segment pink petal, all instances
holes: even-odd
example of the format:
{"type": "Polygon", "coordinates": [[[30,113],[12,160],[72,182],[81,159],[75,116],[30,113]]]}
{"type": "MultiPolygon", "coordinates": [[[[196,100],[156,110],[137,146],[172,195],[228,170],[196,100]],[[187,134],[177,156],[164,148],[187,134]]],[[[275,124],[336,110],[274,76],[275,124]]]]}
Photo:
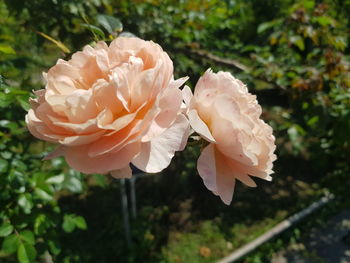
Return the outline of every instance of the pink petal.
{"type": "Polygon", "coordinates": [[[90,157],[95,157],[99,155],[107,154],[108,152],[117,151],[125,145],[126,143],[130,142],[130,138],[136,134],[138,134],[137,133],[139,129],[138,121],[136,119],[135,121],[126,127],[120,130],[115,133],[111,133],[110,135],[107,134],[91,144],[88,153],[90,157]]]}
{"type": "Polygon", "coordinates": [[[65,111],[68,118],[72,123],[81,123],[85,122],[89,119],[96,118],[98,114],[98,112],[91,89],[87,90],[78,89],[71,94],[66,97],[66,101],[65,103],[66,107],[65,111]]]}
{"type": "Polygon", "coordinates": [[[86,135],[68,136],[59,141],[62,145],[71,146],[85,145],[93,142],[102,137],[102,135],[106,132],[104,130],[91,134],[86,135]]]}
{"type": "Polygon", "coordinates": [[[189,78],[190,77],[184,77],[180,78],[176,80],[171,80],[169,84],[169,88],[178,88],[182,86],[189,78]]]}
{"type": "Polygon", "coordinates": [[[187,137],[189,133],[189,125],[187,120],[181,113],[178,117],[172,126],[163,132],[162,134],[148,142],[142,143],[141,150],[140,154],[133,159],[132,163],[137,167],[142,170],[146,172],[155,173],[161,171],[169,165],[176,151],[180,150],[183,146],[185,139],[187,142],[187,137]]]}
{"type": "Polygon", "coordinates": [[[116,93],[116,88],[115,83],[110,83],[103,79],[99,79],[94,85],[92,89],[93,89],[93,95],[98,109],[102,111],[106,108],[107,108],[115,114],[117,114],[121,112],[124,108],[124,107],[120,100],[117,98],[116,93]]]}
{"type": "Polygon", "coordinates": [[[220,154],[215,148],[215,144],[211,143],[203,150],[198,160],[197,165],[197,169],[206,187],[215,194],[220,196],[221,200],[228,205],[231,203],[234,190],[235,182],[235,178],[233,174],[232,170],[226,163],[225,157],[220,154]]]}
{"type": "Polygon", "coordinates": [[[187,115],[189,119],[190,124],[192,128],[206,140],[210,142],[215,142],[215,140],[210,131],[208,127],[201,119],[198,114],[196,110],[190,110],[187,115]]]}
{"type": "Polygon", "coordinates": [[[168,128],[176,119],[181,107],[182,100],[181,91],[178,89],[166,89],[161,97],[157,103],[158,108],[155,109],[159,112],[158,113],[150,125],[149,129],[142,139],[143,142],[149,141],[158,136],[168,128]]]}
{"type": "Polygon", "coordinates": [[[191,100],[193,96],[193,94],[189,86],[185,85],[185,86],[182,90],[183,99],[187,107],[191,106],[190,105],[191,100]]]}
{"type": "Polygon", "coordinates": [[[235,181],[234,172],[227,164],[225,158],[220,152],[216,151],[215,150],[216,167],[217,193],[223,202],[227,205],[231,203],[233,195],[235,185],[235,181]]]}
{"type": "Polygon", "coordinates": [[[211,191],[215,192],[217,191],[216,172],[216,168],[215,153],[214,144],[209,144],[209,145],[205,147],[200,156],[197,162],[197,169],[199,174],[203,180],[205,186],[211,191]]]}
{"type": "Polygon", "coordinates": [[[65,157],[68,164],[74,169],[81,172],[88,174],[95,173],[99,173],[104,174],[109,172],[115,170],[121,169],[128,165],[133,158],[140,150],[140,143],[133,143],[127,145],[122,149],[118,152],[110,154],[106,154],[94,157],[90,157],[88,154],[89,145],[75,146],[66,148],[65,153],[65,157]]]}

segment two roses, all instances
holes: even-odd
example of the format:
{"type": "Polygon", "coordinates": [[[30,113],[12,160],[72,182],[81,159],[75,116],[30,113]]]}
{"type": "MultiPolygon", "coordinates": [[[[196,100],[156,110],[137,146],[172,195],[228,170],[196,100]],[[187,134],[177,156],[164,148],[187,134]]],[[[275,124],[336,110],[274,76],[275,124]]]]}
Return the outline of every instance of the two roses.
{"type": "Polygon", "coordinates": [[[250,94],[244,84],[226,72],[213,73],[209,70],[202,76],[196,85],[194,95],[187,86],[181,91],[180,87],[185,83],[187,77],[174,80],[172,61],[158,44],[136,38],[128,38],[118,37],[108,46],[103,42],[99,42],[94,48],[87,46],[80,52],[75,53],[69,61],[60,60],[44,76],[47,83],[45,89],[36,91],[37,98],[30,100],[32,107],[26,116],[27,128],[37,138],[59,144],[58,148],[45,158],[53,158],[62,154],[71,167],[84,173],[109,173],[116,178],[131,177],[130,162],[142,171],[153,173],[161,171],[169,165],[175,153],[184,149],[192,129],[209,143],[199,156],[197,168],[207,188],[217,195],[228,205],[231,201],[236,178],[249,186],[256,186],[249,175],[271,180],[272,163],[275,159],[274,151],[275,147],[271,128],[260,119],[261,109],[254,96],[250,94]]]}

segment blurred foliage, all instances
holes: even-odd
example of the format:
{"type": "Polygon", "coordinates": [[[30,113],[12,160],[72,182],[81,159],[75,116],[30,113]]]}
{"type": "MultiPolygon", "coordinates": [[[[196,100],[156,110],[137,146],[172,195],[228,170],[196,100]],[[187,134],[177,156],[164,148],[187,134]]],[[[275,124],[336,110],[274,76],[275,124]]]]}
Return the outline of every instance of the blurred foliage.
{"type": "MultiPolygon", "coordinates": [[[[250,240],[289,214],[303,207],[311,200],[319,196],[323,186],[340,195],[347,179],[350,150],[350,76],[349,55],[350,0],[301,1],[283,0],[191,0],[119,0],[34,0],[30,1],[6,0],[0,3],[0,262],[6,262],[67,262],[110,262],[110,258],[119,258],[121,262],[211,262],[250,240]],[[69,59],[70,55],[84,46],[101,40],[110,41],[119,35],[136,36],[157,42],[167,51],[174,62],[176,77],[186,75],[191,77],[189,85],[193,87],[200,74],[210,67],[216,70],[228,70],[247,83],[250,91],[256,94],[264,109],[263,118],[273,126],[277,140],[279,161],[276,162],[276,180],[273,186],[265,184],[260,192],[239,191],[231,209],[222,205],[205,190],[196,174],[195,163],[199,149],[192,146],[178,156],[166,172],[169,176],[142,180],[142,188],[138,189],[139,217],[132,222],[133,248],[126,247],[123,237],[122,223],[116,203],[118,188],[103,176],[95,175],[87,177],[68,168],[61,158],[46,162],[41,160],[53,146],[34,139],[26,130],[24,120],[31,91],[42,88],[41,72],[46,71],[59,58],[69,59]],[[254,203],[267,201],[258,209],[254,203]]],[[[265,257],[262,252],[249,257],[245,262],[260,262],[265,257]]],[[[278,241],[274,248],[278,249],[284,244],[278,241]]]]}

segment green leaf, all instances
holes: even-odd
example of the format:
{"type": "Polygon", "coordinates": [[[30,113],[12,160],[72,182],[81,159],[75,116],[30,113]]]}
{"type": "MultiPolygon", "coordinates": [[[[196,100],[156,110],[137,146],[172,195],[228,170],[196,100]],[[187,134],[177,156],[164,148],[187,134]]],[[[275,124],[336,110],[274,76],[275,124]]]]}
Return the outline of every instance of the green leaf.
{"type": "Polygon", "coordinates": [[[55,176],[51,177],[46,180],[46,183],[51,184],[61,184],[64,180],[64,174],[62,174],[55,176]]]}
{"type": "Polygon", "coordinates": [[[307,121],[307,123],[309,126],[313,126],[319,121],[319,117],[317,116],[315,116],[313,117],[307,121]]]}
{"type": "Polygon", "coordinates": [[[259,34],[274,26],[275,25],[274,21],[270,21],[272,22],[266,22],[259,25],[257,29],[257,33],[259,34]]]}
{"type": "Polygon", "coordinates": [[[13,234],[14,235],[7,236],[4,241],[2,245],[2,250],[6,253],[11,254],[15,252],[16,251],[20,241],[17,235],[13,234]]]}
{"type": "Polygon", "coordinates": [[[21,243],[18,248],[17,255],[17,257],[20,263],[29,263],[33,262],[36,256],[36,252],[35,248],[31,245],[27,243],[21,243]]]}
{"type": "Polygon", "coordinates": [[[49,249],[51,253],[52,251],[52,254],[57,255],[60,253],[61,249],[58,242],[52,241],[54,240],[49,240],[48,243],[49,249]]]}
{"type": "Polygon", "coordinates": [[[35,238],[33,232],[32,232],[29,230],[24,230],[24,231],[20,233],[20,237],[21,239],[29,244],[34,245],[35,243],[35,238]]]}
{"type": "Polygon", "coordinates": [[[25,110],[28,111],[31,107],[29,103],[29,98],[27,97],[19,96],[16,98],[21,107],[25,110]]]}
{"type": "Polygon", "coordinates": [[[34,192],[35,192],[36,196],[45,201],[51,201],[53,198],[53,196],[49,194],[45,191],[39,188],[36,188],[34,192]]]}
{"type": "Polygon", "coordinates": [[[68,233],[72,232],[75,228],[76,226],[75,221],[73,215],[69,215],[68,214],[64,215],[64,221],[62,227],[64,231],[68,233]]]}
{"type": "Polygon", "coordinates": [[[31,198],[31,195],[27,193],[28,194],[23,194],[19,197],[18,201],[18,205],[23,209],[26,214],[28,214],[30,213],[33,206],[31,198]]]}
{"type": "Polygon", "coordinates": [[[85,219],[81,216],[77,216],[74,218],[75,224],[79,229],[81,229],[85,230],[87,227],[87,225],[85,219]]]}
{"type": "Polygon", "coordinates": [[[12,54],[10,55],[16,54],[15,50],[10,46],[6,44],[0,44],[0,52],[6,54],[12,54]]]}
{"type": "Polygon", "coordinates": [[[112,16],[106,15],[97,15],[97,20],[99,24],[105,28],[108,33],[112,34],[115,32],[120,32],[123,30],[123,26],[120,20],[112,16]]]}
{"type": "Polygon", "coordinates": [[[98,186],[99,185],[101,187],[106,187],[107,185],[107,180],[105,175],[99,174],[94,174],[93,176],[98,186]]]}
{"type": "Polygon", "coordinates": [[[106,38],[105,37],[105,35],[103,31],[103,30],[96,26],[91,25],[86,23],[82,23],[81,26],[88,29],[89,31],[98,36],[102,39],[106,38]]]}
{"type": "Polygon", "coordinates": [[[303,4],[305,8],[310,9],[314,8],[315,2],[316,1],[304,1],[303,4]]]}
{"type": "Polygon", "coordinates": [[[295,45],[302,51],[305,49],[304,41],[302,37],[298,36],[292,36],[291,38],[290,36],[290,41],[295,45]]]}
{"type": "Polygon", "coordinates": [[[315,20],[322,26],[333,25],[334,23],[334,22],[330,17],[326,16],[318,16],[320,17],[316,17],[315,20]]]}
{"type": "Polygon", "coordinates": [[[46,219],[47,221],[46,215],[42,214],[41,214],[35,219],[34,226],[34,231],[36,235],[42,235],[45,231],[47,223],[46,219]]]}
{"type": "Polygon", "coordinates": [[[71,191],[71,192],[78,193],[82,191],[83,189],[82,182],[78,179],[76,177],[72,177],[68,176],[70,177],[66,177],[64,183],[63,182],[63,187],[71,191]]]}
{"type": "Polygon", "coordinates": [[[127,32],[125,31],[119,34],[120,37],[127,37],[131,38],[134,37],[138,37],[136,35],[130,32],[127,32]]]}
{"type": "Polygon", "coordinates": [[[7,171],[8,165],[8,161],[1,159],[0,160],[0,173],[5,173],[7,171]]]}
{"type": "Polygon", "coordinates": [[[10,223],[4,223],[0,228],[0,237],[5,237],[11,234],[12,233],[14,228],[13,227],[10,223]]]}

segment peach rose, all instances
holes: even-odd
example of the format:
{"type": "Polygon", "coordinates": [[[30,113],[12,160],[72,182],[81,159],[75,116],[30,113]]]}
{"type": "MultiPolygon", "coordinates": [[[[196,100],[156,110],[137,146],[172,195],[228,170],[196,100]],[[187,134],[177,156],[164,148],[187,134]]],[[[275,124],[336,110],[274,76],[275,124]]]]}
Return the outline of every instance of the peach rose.
{"type": "Polygon", "coordinates": [[[275,139],[272,133],[272,128],[259,118],[262,111],[254,95],[249,93],[246,86],[227,72],[214,73],[209,69],[199,80],[195,87],[194,96],[187,86],[183,90],[185,103],[189,106],[187,114],[191,127],[209,143],[202,152],[198,160],[197,167],[199,174],[202,178],[206,187],[221,198],[225,204],[231,204],[236,179],[252,187],[257,186],[250,176],[254,176],[271,181],[272,163],[276,158],[274,154],[275,146],[275,139]]]}
{"type": "Polygon", "coordinates": [[[183,149],[188,137],[189,127],[188,121],[181,111],[182,94],[179,88],[188,78],[184,78],[174,81],[173,76],[173,65],[171,60],[160,46],[151,41],[146,41],[136,38],[128,38],[118,37],[108,46],[103,42],[97,43],[95,47],[87,46],[80,52],[75,53],[69,61],[60,60],[44,76],[47,83],[46,88],[35,92],[37,98],[31,101],[32,108],[25,117],[29,131],[36,137],[40,139],[60,144],[58,148],[46,158],[63,155],[70,166],[75,169],[84,173],[110,173],[115,177],[131,177],[130,162],[145,172],[158,172],[168,166],[175,152],[183,149]]]}

